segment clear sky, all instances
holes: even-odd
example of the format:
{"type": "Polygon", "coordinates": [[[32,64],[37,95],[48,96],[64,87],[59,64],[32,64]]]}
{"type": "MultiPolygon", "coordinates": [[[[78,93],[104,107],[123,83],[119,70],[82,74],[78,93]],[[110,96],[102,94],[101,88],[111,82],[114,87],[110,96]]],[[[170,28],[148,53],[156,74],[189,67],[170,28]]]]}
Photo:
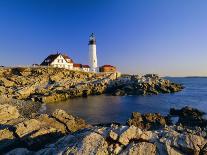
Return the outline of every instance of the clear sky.
{"type": "Polygon", "coordinates": [[[117,66],[121,72],[128,73],[157,73],[161,75],[179,76],[198,75],[207,75],[207,0],[108,0],[0,0],[0,65],[24,65],[36,63],[40,63],[47,55],[58,51],[66,53],[78,63],[88,64],[88,40],[91,32],[95,33],[97,40],[97,52],[99,65],[108,64],[117,66]]]}

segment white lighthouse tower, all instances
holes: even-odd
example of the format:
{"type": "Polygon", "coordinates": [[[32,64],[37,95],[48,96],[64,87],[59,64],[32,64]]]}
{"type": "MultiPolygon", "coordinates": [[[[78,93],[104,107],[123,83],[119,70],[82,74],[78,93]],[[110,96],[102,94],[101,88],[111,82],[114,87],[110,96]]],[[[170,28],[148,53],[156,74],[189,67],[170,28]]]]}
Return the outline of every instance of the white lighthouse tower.
{"type": "Polygon", "coordinates": [[[90,67],[92,72],[97,72],[98,70],[97,60],[96,47],[96,40],[94,35],[93,32],[90,36],[89,42],[88,46],[89,44],[89,59],[90,67]]]}

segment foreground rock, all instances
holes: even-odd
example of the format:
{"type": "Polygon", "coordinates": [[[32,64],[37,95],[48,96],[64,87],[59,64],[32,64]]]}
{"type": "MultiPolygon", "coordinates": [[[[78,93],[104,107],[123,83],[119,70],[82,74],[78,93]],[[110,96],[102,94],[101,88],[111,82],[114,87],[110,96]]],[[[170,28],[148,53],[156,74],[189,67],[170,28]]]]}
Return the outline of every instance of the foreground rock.
{"type": "Polygon", "coordinates": [[[109,154],[134,155],[134,154],[147,155],[154,155],[158,154],[163,155],[172,155],[177,154],[181,155],[192,154],[201,154],[205,151],[205,147],[207,140],[203,137],[191,134],[185,133],[179,133],[175,131],[173,126],[171,127],[163,128],[162,130],[158,130],[150,131],[152,136],[143,136],[143,134],[146,135],[145,131],[138,128],[134,126],[133,127],[112,125],[111,127],[94,127],[90,129],[86,129],[63,137],[53,144],[49,145],[48,146],[37,151],[33,151],[26,149],[15,149],[8,153],[9,154],[25,153],[28,154],[36,153],[37,154],[64,154],[62,155],[71,154],[83,154],[87,155],[91,154],[98,154],[102,155],[109,154]],[[109,135],[110,131],[115,132],[119,137],[115,140],[109,135]],[[134,134],[134,131],[140,131],[134,134]],[[147,137],[144,140],[143,137],[147,137]],[[104,135],[103,132],[98,131],[104,131],[104,135]],[[125,142],[123,143],[119,142],[125,142]]]}
{"type": "MultiPolygon", "coordinates": [[[[9,118],[5,120],[5,117],[2,117],[2,121],[0,127],[0,152],[10,154],[8,155],[29,154],[40,154],[44,155],[57,154],[78,154],[93,155],[97,154],[101,155],[110,154],[132,155],[136,154],[145,155],[205,155],[207,152],[207,134],[206,136],[207,129],[203,127],[202,129],[198,126],[170,125],[169,124],[169,117],[165,117],[158,114],[146,114],[142,115],[136,112],[132,114],[132,118],[129,119],[127,126],[112,124],[109,126],[92,126],[87,124],[83,119],[75,117],[62,110],[56,110],[52,115],[42,114],[41,115],[36,113],[32,118],[27,118],[21,115],[16,107],[11,105],[6,104],[1,106],[0,113],[4,114],[8,114],[9,118]],[[10,117],[13,113],[15,117],[10,117]]],[[[178,110],[170,110],[175,115],[185,116],[186,114],[195,116],[201,116],[204,114],[196,109],[186,108],[178,110]]]]}
{"type": "Polygon", "coordinates": [[[52,115],[42,114],[41,115],[37,113],[31,118],[25,117],[21,115],[16,107],[11,105],[6,104],[4,105],[0,105],[0,115],[1,113],[0,120],[0,151],[1,153],[9,151],[13,148],[20,147],[24,147],[30,150],[36,150],[40,149],[44,146],[56,141],[61,137],[72,132],[91,127],[84,121],[84,120],[73,116],[66,113],[65,111],[57,109],[52,115]]]}

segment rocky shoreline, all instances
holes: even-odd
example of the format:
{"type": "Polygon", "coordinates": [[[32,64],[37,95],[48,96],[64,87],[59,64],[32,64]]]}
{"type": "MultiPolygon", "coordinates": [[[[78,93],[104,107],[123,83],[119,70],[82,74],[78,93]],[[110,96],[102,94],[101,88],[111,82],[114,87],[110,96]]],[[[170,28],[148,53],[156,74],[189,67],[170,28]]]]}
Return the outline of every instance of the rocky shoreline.
{"type": "Polygon", "coordinates": [[[99,74],[83,72],[66,70],[66,69],[47,67],[34,67],[22,68],[0,68],[0,95],[9,98],[21,100],[28,100],[36,102],[47,103],[51,103],[65,100],[76,97],[86,97],[89,95],[97,95],[104,94],[120,96],[127,95],[148,95],[164,93],[172,93],[180,91],[184,88],[182,85],[173,83],[168,80],[164,79],[152,74],[143,76],[127,75],[129,76],[121,76],[117,73],[99,73],[99,74]]]}
{"type": "Polygon", "coordinates": [[[143,114],[135,111],[125,124],[114,124],[90,125],[82,119],[71,115],[60,109],[55,110],[51,115],[35,113],[32,112],[28,115],[23,116],[16,106],[9,104],[0,104],[0,152],[9,154],[10,155],[22,154],[26,155],[35,154],[42,154],[46,155],[53,154],[113,154],[119,154],[123,155],[127,154],[131,155],[136,154],[144,154],[153,155],[157,154],[162,155],[172,155],[176,154],[183,155],[187,154],[198,155],[203,155],[207,153],[207,130],[206,128],[207,122],[203,117],[204,113],[189,107],[185,107],[181,109],[171,109],[168,116],[164,116],[155,113],[143,114]],[[172,124],[172,117],[179,117],[177,124],[172,124]]]}

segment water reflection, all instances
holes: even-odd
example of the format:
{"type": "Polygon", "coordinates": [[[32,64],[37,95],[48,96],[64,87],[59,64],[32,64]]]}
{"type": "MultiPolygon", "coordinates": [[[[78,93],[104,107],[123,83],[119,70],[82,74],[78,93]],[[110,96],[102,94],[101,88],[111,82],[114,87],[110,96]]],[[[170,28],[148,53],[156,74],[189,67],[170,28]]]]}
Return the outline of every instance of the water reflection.
{"type": "Polygon", "coordinates": [[[100,123],[105,123],[114,121],[116,122],[125,123],[130,116],[132,112],[137,111],[143,113],[154,112],[158,112],[163,114],[167,114],[170,108],[174,107],[178,108],[183,106],[188,105],[201,109],[207,112],[207,78],[198,79],[200,78],[176,78],[172,79],[176,82],[183,83],[186,88],[181,92],[173,94],[166,94],[151,96],[127,96],[123,97],[107,96],[103,95],[99,96],[92,96],[85,98],[79,98],[73,99],[63,102],[52,104],[47,104],[47,112],[49,113],[53,112],[56,108],[63,109],[72,114],[83,118],[89,122],[93,124],[100,123]]]}

